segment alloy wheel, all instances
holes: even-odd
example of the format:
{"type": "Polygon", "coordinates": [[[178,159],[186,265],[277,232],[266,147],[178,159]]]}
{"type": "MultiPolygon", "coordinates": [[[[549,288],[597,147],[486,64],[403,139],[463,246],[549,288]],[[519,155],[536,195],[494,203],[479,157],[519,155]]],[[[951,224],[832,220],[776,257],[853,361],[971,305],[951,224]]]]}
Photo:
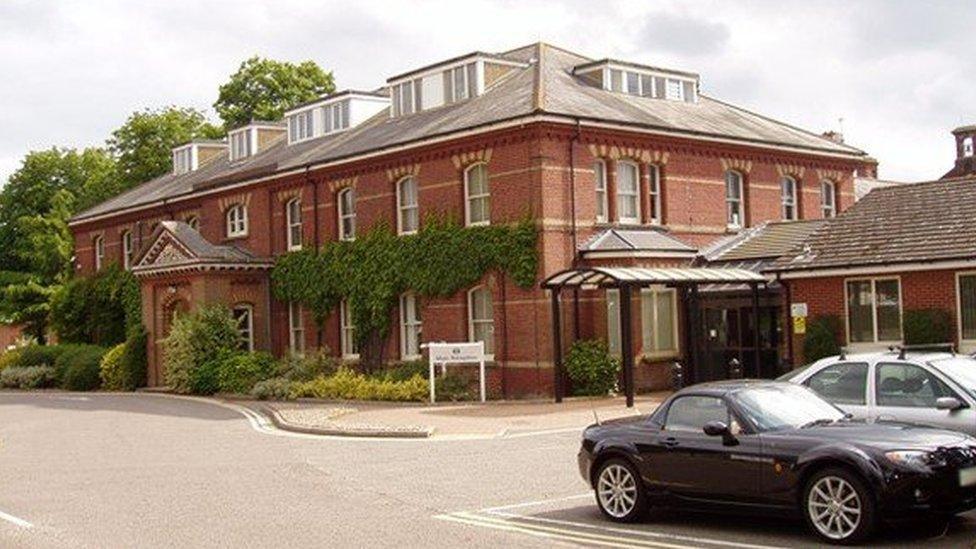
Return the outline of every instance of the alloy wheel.
{"type": "Polygon", "coordinates": [[[638,490],[635,478],[627,468],[617,463],[612,463],[602,470],[598,479],[597,492],[599,500],[604,510],[614,518],[624,518],[632,512],[637,504],[638,490]]]}
{"type": "Polygon", "coordinates": [[[812,524],[820,533],[828,538],[836,540],[843,540],[851,536],[857,529],[862,519],[862,502],[857,490],[846,480],[836,476],[825,476],[817,481],[810,490],[807,501],[807,511],[812,524]]]}

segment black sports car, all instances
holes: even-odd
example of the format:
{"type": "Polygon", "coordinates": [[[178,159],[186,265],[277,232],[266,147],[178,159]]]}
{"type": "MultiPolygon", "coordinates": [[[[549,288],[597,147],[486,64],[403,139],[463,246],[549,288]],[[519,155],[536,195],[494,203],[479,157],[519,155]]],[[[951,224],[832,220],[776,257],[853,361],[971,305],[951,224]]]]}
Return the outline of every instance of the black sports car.
{"type": "Polygon", "coordinates": [[[740,380],[701,384],[681,390],[664,402],[653,414],[592,425],[585,430],[579,458],[580,473],[593,488],[602,513],[611,520],[625,522],[640,519],[651,505],[691,506],[697,509],[733,509],[745,511],[800,514],[819,537],[831,543],[851,544],[868,538],[879,521],[917,515],[923,512],[943,517],[976,507],[976,438],[956,432],[892,423],[864,423],[855,420],[805,387],[777,381],[740,380]]]}

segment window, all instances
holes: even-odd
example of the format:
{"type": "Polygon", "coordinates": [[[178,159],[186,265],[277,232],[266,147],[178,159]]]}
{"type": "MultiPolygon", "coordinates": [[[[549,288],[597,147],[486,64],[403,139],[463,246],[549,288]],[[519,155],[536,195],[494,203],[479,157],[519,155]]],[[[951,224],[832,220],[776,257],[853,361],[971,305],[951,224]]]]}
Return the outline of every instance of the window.
{"type": "Polygon", "coordinates": [[[626,85],[628,94],[636,95],[640,95],[640,78],[638,74],[633,72],[626,72],[626,85]]]}
{"type": "Polygon", "coordinates": [[[248,232],[248,223],[246,206],[242,204],[237,204],[230,207],[226,214],[226,232],[228,238],[246,236],[248,232]]]}
{"type": "Polygon", "coordinates": [[[906,363],[881,363],[876,366],[876,405],[883,406],[921,408],[935,408],[937,400],[944,397],[959,398],[948,386],[932,373],[917,365],[906,363]]]}
{"type": "Polygon", "coordinates": [[[804,384],[829,402],[839,405],[866,405],[866,396],[868,365],[864,363],[838,363],[824,368],[806,380],[804,384]]]}
{"type": "Polygon", "coordinates": [[[104,261],[104,240],[103,236],[97,236],[94,240],[93,244],[94,252],[94,261],[95,269],[98,270],[102,268],[104,261]]]}
{"type": "Polygon", "coordinates": [[[606,293],[607,317],[607,343],[609,352],[613,355],[617,356],[621,355],[620,304],[620,294],[618,289],[608,289],[606,293]]]}
{"type": "Polygon", "coordinates": [[[727,425],[731,425],[728,407],[721,398],[701,396],[684,396],[673,401],[669,408],[664,429],[669,431],[703,433],[703,429],[706,424],[713,421],[719,421],[727,425]]]}
{"type": "Polygon", "coordinates": [[[288,250],[298,250],[302,248],[302,221],[301,200],[298,198],[294,198],[286,203],[287,246],[288,250]]]}
{"type": "Polygon", "coordinates": [[[639,170],[636,164],[626,161],[621,161],[617,163],[616,183],[617,215],[619,223],[627,223],[636,224],[640,223],[639,186],[639,170]]]}
{"type": "Polygon", "coordinates": [[[684,89],[681,80],[667,79],[666,84],[666,90],[665,94],[666,99],[680,101],[684,99],[683,92],[684,89]]]}
{"type": "Polygon", "coordinates": [[[290,349],[294,354],[303,354],[305,349],[304,322],[301,306],[298,303],[292,302],[289,305],[289,341],[290,349]]]}
{"type": "Polygon", "coordinates": [[[662,218],[661,192],[660,167],[656,165],[652,164],[648,166],[649,183],[648,181],[649,201],[649,209],[650,207],[649,218],[650,222],[654,224],[662,224],[662,218]]]}
{"type": "Polygon", "coordinates": [[[901,320],[900,283],[897,278],[850,280],[846,282],[847,302],[848,337],[849,343],[868,343],[897,342],[901,340],[901,320]]]}
{"type": "Polygon", "coordinates": [[[658,288],[660,289],[641,289],[641,314],[643,354],[648,355],[659,355],[663,354],[672,355],[678,351],[677,336],[677,301],[675,289],[658,288]]]}
{"type": "Polygon", "coordinates": [[[347,302],[343,300],[340,305],[341,350],[343,358],[352,359],[358,358],[359,354],[355,331],[355,326],[353,322],[351,312],[347,302]]]}
{"type": "Polygon", "coordinates": [[[965,138],[964,138],[962,143],[963,155],[965,157],[972,157],[974,154],[974,138],[970,136],[965,138]]]}
{"type": "Polygon", "coordinates": [[[473,97],[477,94],[477,72],[476,63],[468,63],[468,64],[449,69],[443,72],[444,93],[446,102],[448,103],[461,101],[473,97]]]}
{"type": "Polygon", "coordinates": [[[192,171],[193,167],[192,164],[193,152],[192,146],[173,151],[173,170],[175,174],[182,174],[192,171]]]}
{"type": "Polygon", "coordinates": [[[240,350],[245,351],[254,351],[253,328],[253,307],[248,304],[241,304],[233,307],[232,314],[236,322],[241,337],[240,350]]]}
{"type": "Polygon", "coordinates": [[[960,326],[960,339],[963,341],[971,341],[976,340],[976,273],[959,274],[957,281],[958,301],[959,311],[958,315],[960,326]]]}
{"type": "Polygon", "coordinates": [[[123,266],[126,270],[131,269],[132,265],[134,250],[132,232],[127,230],[122,233],[122,250],[123,266]]]}
{"type": "Polygon", "coordinates": [[[781,181],[781,206],[782,218],[785,220],[793,220],[797,218],[797,191],[796,180],[790,177],[784,177],[781,181]]]}
{"type": "Polygon", "coordinates": [[[188,218],[187,217],[186,222],[192,229],[200,231],[199,230],[199,217],[197,216],[192,216],[188,218]]]}
{"type": "Polygon", "coordinates": [[[306,111],[292,115],[288,117],[289,137],[289,142],[293,143],[302,140],[308,139],[314,136],[314,108],[306,111]]]}
{"type": "Polygon", "coordinates": [[[400,180],[397,185],[397,201],[398,205],[397,212],[398,232],[401,234],[412,234],[418,231],[419,225],[418,191],[416,179],[411,175],[400,180]]]}
{"type": "Polygon", "coordinates": [[[603,160],[597,160],[594,164],[595,190],[596,196],[596,222],[608,222],[608,208],[607,185],[606,166],[603,160]]]}
{"type": "Polygon", "coordinates": [[[644,74],[640,74],[640,89],[641,87],[640,95],[647,97],[654,97],[654,78],[650,75],[644,74]]]}
{"type": "Polygon", "coordinates": [[[324,107],[325,125],[325,133],[329,133],[342,130],[349,127],[349,101],[343,101],[324,107]]]}
{"type": "Polygon", "coordinates": [[[230,160],[233,161],[248,157],[251,153],[251,132],[248,128],[234,133],[230,134],[230,160]]]}
{"type": "Polygon", "coordinates": [[[725,175],[727,212],[727,225],[731,228],[742,228],[744,219],[743,202],[743,183],[741,174],[734,171],[727,171],[725,175]]]}
{"type": "Polygon", "coordinates": [[[416,294],[412,293],[406,293],[401,296],[400,301],[401,348],[401,360],[411,360],[419,358],[421,355],[420,345],[422,324],[416,294]]]}
{"type": "Polygon", "coordinates": [[[487,168],[485,164],[475,164],[465,170],[464,175],[466,213],[466,225],[486,225],[490,223],[490,193],[487,168]]]}
{"type": "Polygon", "coordinates": [[[468,295],[469,327],[469,338],[471,342],[483,341],[486,355],[492,356],[494,352],[494,327],[493,304],[491,292],[486,287],[482,286],[471,290],[468,295]]]}
{"type": "Polygon", "coordinates": [[[822,214],[823,218],[833,218],[836,214],[836,188],[833,182],[828,180],[821,181],[821,200],[822,214]]]}
{"type": "Polygon", "coordinates": [[[622,71],[618,70],[610,70],[610,90],[617,92],[623,92],[623,75],[622,71]]]}
{"type": "Polygon", "coordinates": [[[356,227],[355,192],[353,188],[346,188],[339,192],[338,197],[339,233],[340,240],[351,240],[355,239],[356,227]]]}

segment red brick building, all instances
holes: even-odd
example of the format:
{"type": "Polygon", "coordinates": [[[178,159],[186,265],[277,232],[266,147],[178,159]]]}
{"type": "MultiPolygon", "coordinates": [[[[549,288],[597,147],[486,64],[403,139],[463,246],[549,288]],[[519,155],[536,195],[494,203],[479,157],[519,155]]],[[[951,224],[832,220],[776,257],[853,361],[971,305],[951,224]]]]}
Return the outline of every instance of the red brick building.
{"type": "MultiPolygon", "coordinates": [[[[875,175],[876,163],[862,151],[844,144],[836,135],[817,135],[711,98],[701,91],[698,75],[609,59],[594,60],[543,43],[497,54],[476,52],[394,76],[379,91],[344,91],[292,109],[284,122],[260,122],[230,131],[227,141],[195,141],[174,150],[174,171],[77,215],[70,224],[75,236],[78,273],[89,273],[113,260],[133,267],[143,284],[143,319],[150,335],[150,384],[162,383],[159,342],[175,312],[213,301],[235,308],[255,348],[281,353],[323,344],[352,361],[356,353],[342,308],[330,317],[320,333],[302,310],[270,298],[268,270],[275,257],[294,249],[354,236],[383,220],[408,235],[434,213],[450,212],[469,225],[510,223],[530,215],[539,228],[540,279],[574,265],[690,265],[699,247],[770,220],[830,218],[854,203],[853,177],[875,175]]],[[[552,384],[551,313],[544,290],[519,288],[501,274],[488,274],[480,284],[445,300],[404,295],[388,345],[388,357],[416,357],[420,340],[485,340],[492,354],[491,384],[497,395],[548,394],[552,384]]],[[[682,313],[674,295],[662,288],[639,298],[644,311],[632,340],[645,360],[637,376],[647,385],[654,364],[682,356],[682,313]]],[[[584,291],[566,329],[582,337],[609,337],[605,293],[584,291]]]]}

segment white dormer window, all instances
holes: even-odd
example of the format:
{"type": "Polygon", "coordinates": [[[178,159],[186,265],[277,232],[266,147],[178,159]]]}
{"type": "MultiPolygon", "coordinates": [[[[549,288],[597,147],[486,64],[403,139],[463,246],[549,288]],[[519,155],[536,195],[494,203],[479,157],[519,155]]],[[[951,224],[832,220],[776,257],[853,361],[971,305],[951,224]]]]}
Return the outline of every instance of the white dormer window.
{"type": "Polygon", "coordinates": [[[245,158],[253,154],[253,140],[251,127],[230,134],[229,138],[230,142],[230,160],[235,161],[245,158]]]}
{"type": "Polygon", "coordinates": [[[526,63],[473,54],[450,62],[440,64],[392,78],[388,80],[392,107],[390,114],[394,117],[411,114],[470,99],[476,97],[500,80],[513,69],[528,67],[526,63]]]}
{"type": "Polygon", "coordinates": [[[610,60],[584,64],[574,69],[574,73],[584,81],[610,91],[650,98],[663,99],[693,103],[697,101],[697,91],[698,75],[691,73],[686,73],[610,60]]]}
{"type": "Polygon", "coordinates": [[[178,175],[193,171],[194,167],[194,149],[190,146],[178,149],[173,151],[173,172],[178,175]]]}
{"type": "Polygon", "coordinates": [[[228,238],[233,238],[246,236],[248,232],[248,226],[247,209],[244,204],[235,204],[228,209],[226,215],[226,233],[228,238]]]}
{"type": "Polygon", "coordinates": [[[329,133],[349,128],[349,101],[342,101],[331,105],[324,106],[324,133],[329,133]]]}
{"type": "Polygon", "coordinates": [[[314,110],[310,110],[305,111],[294,114],[288,117],[289,142],[293,143],[314,137],[314,110]]]}
{"type": "Polygon", "coordinates": [[[970,136],[963,139],[963,157],[972,157],[974,154],[974,137],[970,136]]]}

